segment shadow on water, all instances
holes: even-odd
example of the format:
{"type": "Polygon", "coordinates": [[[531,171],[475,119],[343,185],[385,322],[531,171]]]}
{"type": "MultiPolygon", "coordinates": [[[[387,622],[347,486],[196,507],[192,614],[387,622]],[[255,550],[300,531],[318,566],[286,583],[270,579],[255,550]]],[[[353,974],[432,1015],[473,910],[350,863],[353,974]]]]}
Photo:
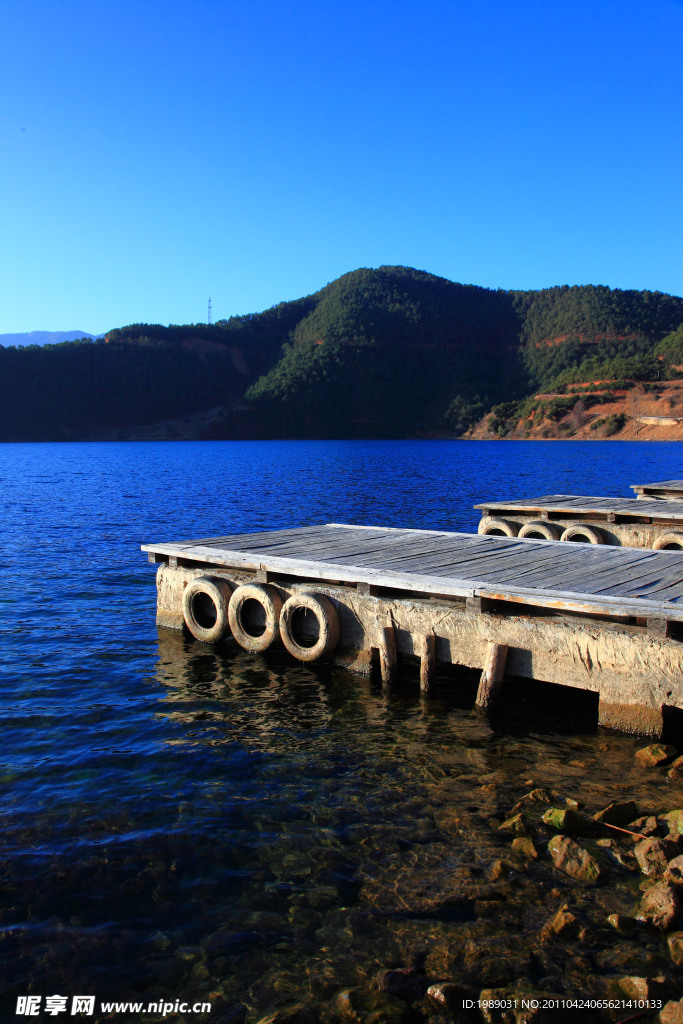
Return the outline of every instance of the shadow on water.
{"type": "MultiPolygon", "coordinates": [[[[500,828],[521,796],[539,786],[577,797],[591,812],[627,794],[648,810],[681,804],[681,791],[663,793],[662,776],[634,766],[634,753],[643,741],[600,732],[571,697],[513,681],[491,722],[473,706],[478,678],[472,672],[452,671],[440,678],[430,699],[420,698],[415,667],[409,664],[390,693],[374,681],[333,668],[300,665],[282,651],[253,656],[230,644],[214,649],[169,631],[160,631],[155,674],[146,680],[147,710],[163,729],[136,767],[135,799],[129,804],[110,803],[106,790],[71,808],[71,818],[56,825],[49,811],[7,826],[1,877],[6,906],[0,927],[0,952],[11,993],[99,991],[105,998],[210,999],[216,1012],[249,1013],[250,1020],[287,1001],[308,1001],[322,1018],[336,1021],[333,996],[346,985],[365,991],[379,970],[401,965],[418,969],[423,980],[457,978],[473,992],[525,978],[558,993],[586,992],[586,977],[600,979],[617,970],[638,974],[669,970],[663,938],[636,929],[631,939],[619,939],[604,921],[608,912],[630,913],[638,885],[628,873],[611,888],[581,889],[542,857],[536,860],[513,853],[510,833],[500,828]],[[564,947],[539,941],[539,930],[565,900],[594,923],[589,944],[568,961],[564,947]]],[[[537,835],[539,851],[551,833],[537,835]]],[[[112,771],[126,763],[123,749],[112,771]]]]}

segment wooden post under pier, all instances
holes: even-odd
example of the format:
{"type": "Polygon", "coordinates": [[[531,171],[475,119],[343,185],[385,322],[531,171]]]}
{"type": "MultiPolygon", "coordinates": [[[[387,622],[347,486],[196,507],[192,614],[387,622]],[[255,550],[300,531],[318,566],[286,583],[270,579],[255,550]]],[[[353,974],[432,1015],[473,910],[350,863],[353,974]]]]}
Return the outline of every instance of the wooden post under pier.
{"type": "Polygon", "coordinates": [[[483,709],[490,709],[497,700],[502,683],[508,651],[508,646],[490,641],[487,650],[486,663],[481,676],[475,703],[483,709]]]}

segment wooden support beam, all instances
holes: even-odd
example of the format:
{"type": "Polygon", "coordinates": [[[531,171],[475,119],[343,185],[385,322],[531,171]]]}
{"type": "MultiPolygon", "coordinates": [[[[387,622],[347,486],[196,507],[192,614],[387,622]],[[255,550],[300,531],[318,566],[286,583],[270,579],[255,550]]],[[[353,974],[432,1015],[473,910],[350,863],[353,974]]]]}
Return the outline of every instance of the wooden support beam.
{"type": "Polygon", "coordinates": [[[665,618],[653,618],[647,617],[647,632],[652,635],[661,639],[671,636],[670,624],[665,618]]]}
{"type": "Polygon", "coordinates": [[[420,690],[424,693],[428,693],[430,688],[434,671],[435,659],[435,645],[436,637],[432,632],[428,634],[421,634],[415,638],[414,643],[415,650],[420,659],[420,690]]]}
{"type": "Polygon", "coordinates": [[[487,652],[486,662],[481,676],[476,699],[476,705],[484,709],[490,708],[496,701],[502,682],[508,650],[508,646],[489,641],[487,652]]]}
{"type": "Polygon", "coordinates": [[[382,684],[386,686],[391,684],[395,678],[397,667],[397,659],[396,640],[394,628],[392,623],[379,628],[379,650],[380,668],[382,684]]]}

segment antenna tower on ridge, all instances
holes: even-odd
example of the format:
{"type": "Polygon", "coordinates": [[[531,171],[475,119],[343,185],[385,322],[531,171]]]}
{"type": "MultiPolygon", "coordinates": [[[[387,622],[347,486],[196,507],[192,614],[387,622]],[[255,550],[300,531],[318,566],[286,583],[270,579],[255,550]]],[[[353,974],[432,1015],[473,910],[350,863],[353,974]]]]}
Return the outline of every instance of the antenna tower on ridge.
{"type": "Polygon", "coordinates": [[[210,326],[212,323],[212,306],[211,299],[209,296],[208,302],[207,321],[210,326]]]}

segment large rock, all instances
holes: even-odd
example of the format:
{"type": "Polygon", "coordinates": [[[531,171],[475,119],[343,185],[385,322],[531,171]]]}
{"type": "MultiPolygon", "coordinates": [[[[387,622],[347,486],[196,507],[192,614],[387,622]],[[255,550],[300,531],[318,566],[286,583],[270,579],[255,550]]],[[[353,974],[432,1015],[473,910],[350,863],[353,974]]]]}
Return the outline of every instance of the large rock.
{"type": "Polygon", "coordinates": [[[653,815],[645,815],[634,820],[629,823],[629,828],[633,833],[637,833],[644,837],[647,837],[662,834],[657,818],[653,815]]]}
{"type": "Polygon", "coordinates": [[[647,890],[641,900],[636,915],[637,920],[647,923],[666,930],[672,926],[678,916],[679,900],[675,887],[665,881],[660,881],[647,890]]]}
{"type": "Polygon", "coordinates": [[[554,836],[548,844],[548,850],[555,866],[569,876],[587,884],[595,884],[603,877],[604,869],[590,853],[567,836],[554,836]]]}
{"type": "Polygon", "coordinates": [[[667,777],[673,781],[677,781],[683,778],[683,756],[680,756],[673,761],[667,773],[667,777]]]}
{"type": "Polygon", "coordinates": [[[604,830],[599,827],[593,819],[572,809],[551,807],[543,814],[542,819],[545,824],[566,834],[573,835],[586,835],[603,834],[604,830]]]}
{"type": "Polygon", "coordinates": [[[666,839],[647,838],[637,843],[634,849],[635,857],[642,872],[647,875],[656,875],[663,874],[667,867],[669,861],[676,857],[679,850],[678,844],[666,839]]]}
{"type": "Polygon", "coordinates": [[[638,806],[633,800],[627,801],[615,801],[593,815],[593,818],[597,821],[617,826],[625,825],[638,816],[638,806]]]}
{"type": "Polygon", "coordinates": [[[683,855],[678,855],[669,861],[664,874],[666,880],[678,885],[683,885],[683,855]]]}
{"type": "Polygon", "coordinates": [[[675,809],[660,816],[659,820],[664,827],[668,836],[672,837],[683,834],[683,809],[675,809]]]}

